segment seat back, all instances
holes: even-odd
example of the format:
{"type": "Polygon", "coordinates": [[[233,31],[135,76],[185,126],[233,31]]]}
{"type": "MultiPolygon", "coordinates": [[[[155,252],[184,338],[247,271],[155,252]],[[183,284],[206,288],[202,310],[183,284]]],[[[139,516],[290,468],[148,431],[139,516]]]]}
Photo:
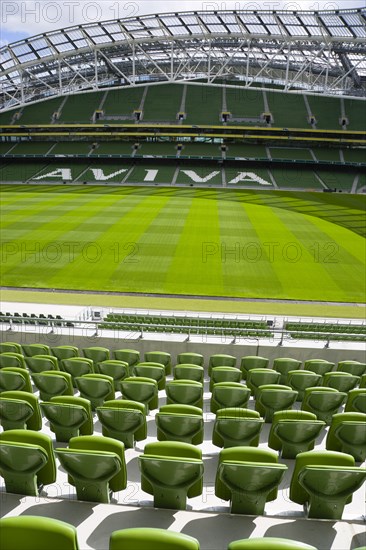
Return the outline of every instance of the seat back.
{"type": "Polygon", "coordinates": [[[105,400],[114,399],[115,395],[113,378],[109,376],[101,374],[87,374],[80,377],[75,377],[75,383],[80,392],[80,396],[90,401],[93,410],[98,406],[102,405],[105,400]]]}
{"type": "Polygon", "coordinates": [[[4,352],[0,354],[0,369],[2,369],[6,367],[13,367],[26,369],[27,368],[24,356],[22,354],[14,352],[4,352]]]}
{"type": "Polygon", "coordinates": [[[74,387],[76,387],[75,377],[82,376],[86,374],[92,374],[95,372],[93,363],[92,359],[80,357],[68,359],[62,359],[60,362],[60,367],[63,371],[68,373],[72,375],[73,383],[74,387]]]}
{"type": "Polygon", "coordinates": [[[49,548],[67,550],[79,550],[76,528],[72,525],[52,518],[37,516],[21,516],[4,518],[0,520],[1,542],[4,550],[18,550],[21,548],[29,550],[49,550],[49,548]]]}
{"type": "Polygon", "coordinates": [[[159,390],[164,389],[166,381],[166,371],[165,367],[162,363],[150,362],[141,362],[136,365],[132,368],[132,372],[134,376],[139,377],[151,378],[157,381],[159,390]]]}
{"type": "Polygon", "coordinates": [[[0,354],[7,352],[11,352],[15,353],[22,354],[22,349],[20,344],[12,342],[4,342],[0,343],[0,354]]]}
{"type": "Polygon", "coordinates": [[[287,384],[291,386],[295,390],[298,392],[297,400],[302,402],[304,395],[305,389],[309,387],[313,387],[321,385],[323,378],[321,375],[308,370],[295,370],[293,371],[289,371],[287,377],[287,384]]]}
{"type": "Polygon", "coordinates": [[[27,392],[32,393],[32,387],[30,377],[28,371],[22,368],[16,367],[5,367],[0,370],[0,392],[18,390],[27,392]]]}
{"type": "Polygon", "coordinates": [[[27,345],[23,344],[22,346],[22,350],[25,357],[31,357],[35,355],[45,355],[49,356],[50,354],[50,348],[48,345],[42,344],[31,344],[27,345]]]}
{"type": "Polygon", "coordinates": [[[318,419],[323,420],[329,425],[331,421],[332,415],[336,413],[341,405],[347,399],[347,394],[343,392],[339,392],[333,388],[321,386],[306,388],[301,408],[306,411],[312,412],[316,414],[318,419]]]}
{"type": "Polygon", "coordinates": [[[133,447],[133,440],[141,441],[147,438],[146,408],[144,404],[140,402],[124,399],[122,400],[113,400],[105,401],[102,407],[97,407],[96,411],[103,428],[103,435],[108,436],[112,435],[116,438],[120,431],[119,437],[127,442],[130,441],[130,447],[133,447]],[[123,430],[125,430],[123,420],[126,416],[130,418],[132,414],[134,417],[141,416],[141,424],[134,432],[132,437],[128,437],[123,430]],[[109,414],[107,419],[103,411],[113,411],[112,421],[109,414]]]}
{"type": "Polygon", "coordinates": [[[326,449],[328,450],[344,452],[351,454],[357,460],[361,460],[362,455],[366,455],[366,414],[354,412],[344,412],[333,415],[331,424],[329,428],[326,440],[326,449]],[[351,438],[348,438],[346,450],[344,444],[337,434],[339,428],[342,424],[349,425],[351,423],[360,423],[360,428],[364,433],[364,440],[363,444],[365,448],[363,454],[362,452],[360,457],[360,451],[356,448],[359,446],[359,442],[354,441],[355,448],[353,453],[352,450],[352,443],[351,438]]]}
{"type": "Polygon", "coordinates": [[[74,358],[79,356],[79,351],[77,347],[68,345],[60,345],[62,346],[51,347],[51,354],[57,358],[59,362],[64,359],[69,359],[74,358]]]}
{"type": "Polygon", "coordinates": [[[358,361],[354,361],[348,360],[350,361],[342,361],[338,363],[337,367],[337,371],[345,372],[351,374],[355,376],[361,376],[366,373],[366,363],[363,363],[358,361]]]}
{"type": "Polygon", "coordinates": [[[45,371],[54,370],[59,370],[58,361],[56,357],[44,355],[34,355],[26,358],[26,363],[29,369],[33,373],[37,373],[45,371]]]}
{"type": "Polygon", "coordinates": [[[245,356],[241,358],[240,368],[242,372],[243,379],[246,380],[247,375],[248,371],[254,368],[268,368],[269,366],[269,359],[267,358],[262,357],[258,356],[245,356]]]}
{"type": "Polygon", "coordinates": [[[330,387],[342,392],[346,392],[346,393],[350,390],[355,388],[359,382],[360,378],[359,376],[356,376],[349,373],[340,371],[334,372],[329,372],[324,375],[323,380],[323,385],[326,387],[330,387]]]}
{"type": "Polygon", "coordinates": [[[102,347],[89,347],[87,348],[83,348],[82,350],[84,357],[92,360],[95,368],[98,363],[110,359],[110,354],[109,349],[102,347]]]}
{"type": "Polygon", "coordinates": [[[107,375],[112,377],[114,382],[115,391],[120,391],[120,381],[128,377],[130,373],[128,363],[124,361],[114,360],[107,360],[101,362],[97,364],[96,370],[101,374],[107,375]]]}
{"type": "Polygon", "coordinates": [[[271,422],[275,411],[290,409],[297,398],[297,392],[288,386],[277,384],[270,384],[266,385],[258,386],[255,408],[264,417],[266,422],[271,422]]]}
{"type": "Polygon", "coordinates": [[[280,383],[281,376],[280,372],[278,372],[272,369],[264,368],[255,368],[248,371],[246,379],[246,384],[251,390],[254,395],[256,395],[259,386],[263,385],[280,383]]]}
{"type": "Polygon", "coordinates": [[[165,371],[166,375],[172,374],[171,373],[172,367],[171,360],[171,356],[170,354],[166,352],[156,351],[145,352],[145,361],[148,362],[153,362],[163,364],[165,368],[165,371]]]}
{"type": "Polygon", "coordinates": [[[147,410],[152,410],[158,408],[158,385],[156,381],[150,378],[142,377],[128,377],[121,382],[121,390],[123,399],[127,399],[133,401],[137,401],[145,404],[147,410]]]}
{"type": "Polygon", "coordinates": [[[317,416],[313,413],[308,411],[290,410],[286,410],[282,411],[276,411],[273,416],[272,422],[268,438],[268,446],[276,450],[280,450],[282,446],[281,440],[276,436],[275,431],[275,427],[277,423],[283,420],[301,421],[308,420],[317,421],[317,416]]]}
{"type": "Polygon", "coordinates": [[[305,370],[309,370],[313,372],[322,376],[327,372],[328,372],[332,371],[335,366],[335,363],[330,362],[326,360],[320,359],[311,359],[306,361],[305,360],[304,367],[305,370]]]}
{"type": "Polygon", "coordinates": [[[260,418],[259,412],[250,409],[240,408],[227,408],[225,409],[219,409],[216,414],[216,419],[213,430],[212,439],[212,443],[217,446],[226,448],[236,446],[258,446],[260,433],[264,420],[260,418]]]}
{"type": "Polygon", "coordinates": [[[204,368],[201,366],[186,363],[182,363],[177,365],[173,369],[173,375],[174,379],[186,379],[198,381],[203,383],[204,377],[204,368]]]}
{"type": "Polygon", "coordinates": [[[81,397],[75,396],[70,396],[64,395],[62,396],[55,396],[50,399],[50,403],[56,403],[62,405],[73,405],[82,407],[85,411],[87,416],[86,422],[80,427],[80,435],[91,435],[93,432],[93,422],[91,406],[90,401],[81,397]]]}
{"type": "Polygon", "coordinates": [[[225,366],[234,367],[236,366],[236,357],[226,354],[214,354],[210,356],[208,368],[208,373],[210,377],[211,375],[211,371],[213,367],[225,366]]]}
{"type": "Polygon", "coordinates": [[[204,431],[203,414],[202,409],[194,406],[178,404],[169,404],[161,407],[159,411],[155,416],[157,428],[157,437],[159,441],[169,440],[186,442],[195,445],[202,443],[203,439],[204,431]]]}
{"type": "Polygon", "coordinates": [[[173,380],[166,383],[167,404],[171,404],[176,403],[187,404],[203,408],[203,385],[202,383],[190,380],[173,380]]]}
{"type": "Polygon", "coordinates": [[[66,395],[73,396],[73,391],[72,378],[70,374],[62,371],[42,371],[44,372],[32,374],[33,382],[40,392],[40,398],[44,401],[48,401],[53,397],[59,395],[66,395]]]}
{"type": "Polygon", "coordinates": [[[210,408],[214,414],[218,409],[230,407],[238,407],[245,408],[247,405],[252,391],[241,383],[226,382],[215,383],[212,389],[212,394],[210,408]]]}
{"type": "MultiPolygon", "coordinates": [[[[131,349],[122,349],[113,351],[114,357],[117,360],[125,362],[129,365],[130,369],[136,364],[141,361],[140,360],[140,355],[139,351],[131,349]]],[[[130,370],[130,375],[132,372],[132,370],[130,370]]]]}
{"type": "Polygon", "coordinates": [[[276,358],[273,362],[273,369],[279,373],[280,373],[280,377],[279,384],[287,384],[287,376],[289,371],[294,370],[300,369],[302,362],[298,360],[291,358],[276,358]]]}
{"type": "Polygon", "coordinates": [[[109,550],[140,550],[144,549],[155,550],[199,550],[200,546],[198,540],[182,533],[170,531],[158,528],[143,528],[139,527],[116,531],[112,532],[109,545],[109,550]]]}
{"type": "Polygon", "coordinates": [[[25,391],[18,391],[5,391],[1,393],[1,398],[26,402],[33,408],[33,413],[31,417],[26,422],[28,430],[38,431],[42,429],[42,417],[39,402],[37,397],[32,393],[25,391]]]}
{"type": "Polygon", "coordinates": [[[177,355],[177,363],[180,364],[192,364],[203,367],[204,362],[204,358],[203,355],[197,353],[189,352],[184,352],[177,355]]]}
{"type": "Polygon", "coordinates": [[[357,389],[349,390],[345,407],[345,412],[357,412],[366,413],[366,388],[359,388],[357,389]]]}
{"type": "Polygon", "coordinates": [[[265,537],[263,538],[256,538],[244,539],[231,542],[228,547],[228,550],[318,550],[313,546],[295,540],[273,537],[265,537]]]}

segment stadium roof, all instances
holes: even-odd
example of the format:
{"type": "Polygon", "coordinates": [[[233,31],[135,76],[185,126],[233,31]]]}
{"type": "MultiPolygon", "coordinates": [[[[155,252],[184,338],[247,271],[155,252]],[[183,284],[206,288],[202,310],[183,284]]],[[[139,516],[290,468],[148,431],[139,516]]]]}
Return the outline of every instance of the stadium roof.
{"type": "Polygon", "coordinates": [[[242,80],[248,86],[254,87],[263,82],[281,84],[287,92],[299,88],[317,93],[366,96],[366,8],[330,11],[195,11],[136,17],[74,26],[41,34],[0,48],[0,111],[53,96],[114,86],[135,85],[152,81],[179,81],[202,78],[211,84],[223,79],[242,80]]]}

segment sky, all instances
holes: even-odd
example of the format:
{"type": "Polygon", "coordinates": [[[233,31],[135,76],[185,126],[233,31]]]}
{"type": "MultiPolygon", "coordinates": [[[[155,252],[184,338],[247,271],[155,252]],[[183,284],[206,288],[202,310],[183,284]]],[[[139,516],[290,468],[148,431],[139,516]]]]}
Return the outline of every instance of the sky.
{"type": "Polygon", "coordinates": [[[31,36],[45,32],[71,26],[119,18],[130,17],[152,13],[162,13],[179,11],[225,9],[257,10],[261,9],[272,10],[276,9],[301,10],[314,10],[366,7],[366,0],[219,0],[2,0],[0,7],[0,46],[31,36]]]}

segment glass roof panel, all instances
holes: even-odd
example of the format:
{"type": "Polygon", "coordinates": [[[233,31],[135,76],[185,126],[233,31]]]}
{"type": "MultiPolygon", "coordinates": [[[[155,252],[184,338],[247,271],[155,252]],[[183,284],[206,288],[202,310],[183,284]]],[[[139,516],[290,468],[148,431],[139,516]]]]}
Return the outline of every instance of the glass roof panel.
{"type": "Polygon", "coordinates": [[[101,26],[90,26],[85,29],[87,35],[88,34],[90,36],[97,36],[104,35],[106,34],[104,28],[101,26]]]}
{"type": "Polygon", "coordinates": [[[226,28],[222,25],[208,25],[209,30],[214,33],[227,33],[226,28]]]}
{"type": "Polygon", "coordinates": [[[309,26],[307,28],[310,34],[314,36],[321,36],[323,33],[322,28],[321,28],[318,26],[315,27],[309,26]]]}
{"type": "Polygon", "coordinates": [[[73,50],[75,49],[73,45],[71,43],[67,42],[68,43],[58,44],[56,47],[56,49],[60,52],[64,52],[68,51],[73,50]]]}
{"type": "Polygon", "coordinates": [[[219,24],[220,22],[216,16],[215,15],[211,15],[201,14],[199,16],[201,20],[205,23],[210,24],[219,24]]]}
{"type": "Polygon", "coordinates": [[[182,24],[180,20],[176,17],[162,16],[162,19],[165,24],[169,26],[174,26],[176,25],[181,26],[182,24]]]}
{"type": "Polygon", "coordinates": [[[287,26],[288,31],[289,31],[292,36],[308,36],[308,34],[304,28],[305,27],[299,26],[287,26]]]}
{"type": "Polygon", "coordinates": [[[241,32],[241,28],[238,25],[230,24],[228,26],[227,24],[228,29],[233,33],[237,33],[241,32]]]}
{"type": "Polygon", "coordinates": [[[357,25],[362,25],[360,18],[355,14],[345,14],[341,16],[348,24],[353,26],[354,25],[359,26],[357,25]]]}
{"type": "Polygon", "coordinates": [[[300,13],[299,12],[299,16],[301,20],[304,24],[309,25],[315,26],[319,23],[317,23],[317,18],[313,15],[308,15],[310,14],[303,15],[300,13]]]}
{"type": "Polygon", "coordinates": [[[271,34],[276,35],[282,34],[278,25],[272,25],[267,24],[266,26],[271,34]]]}
{"type": "Polygon", "coordinates": [[[321,18],[326,25],[335,26],[344,26],[344,24],[338,16],[331,14],[321,14],[321,18]]]}
{"type": "Polygon", "coordinates": [[[188,27],[191,32],[195,34],[198,33],[200,33],[202,29],[201,26],[197,25],[189,25],[188,27]]]}
{"type": "Polygon", "coordinates": [[[333,36],[347,36],[351,37],[353,36],[351,32],[345,27],[339,28],[341,27],[328,27],[329,29],[330,34],[333,36]]]}
{"type": "Polygon", "coordinates": [[[94,36],[93,38],[94,42],[99,44],[102,43],[108,43],[113,42],[112,38],[107,35],[104,35],[100,36],[94,36]]]}
{"type": "Polygon", "coordinates": [[[259,22],[257,16],[253,14],[249,14],[241,13],[240,15],[240,19],[245,23],[247,23],[258,24],[259,22]]]}
{"type": "Polygon", "coordinates": [[[182,16],[181,18],[182,20],[185,24],[194,25],[197,23],[197,18],[194,16],[182,16]]]}
{"type": "Polygon", "coordinates": [[[279,15],[279,18],[284,24],[289,25],[298,25],[300,24],[296,16],[292,15],[286,15],[283,14],[279,15]]]}
{"type": "Polygon", "coordinates": [[[63,34],[59,33],[54,33],[56,34],[48,35],[48,38],[53,45],[58,44],[66,42],[67,39],[63,34]]]}
{"type": "Polygon", "coordinates": [[[223,22],[228,23],[236,23],[236,16],[232,14],[222,13],[224,14],[220,14],[220,17],[223,22]]]}
{"type": "Polygon", "coordinates": [[[247,27],[251,33],[256,34],[268,34],[268,33],[263,25],[256,25],[248,24],[247,27]]]}
{"type": "Polygon", "coordinates": [[[366,28],[364,27],[352,27],[353,30],[357,36],[358,37],[365,37],[366,35],[366,28]]]}

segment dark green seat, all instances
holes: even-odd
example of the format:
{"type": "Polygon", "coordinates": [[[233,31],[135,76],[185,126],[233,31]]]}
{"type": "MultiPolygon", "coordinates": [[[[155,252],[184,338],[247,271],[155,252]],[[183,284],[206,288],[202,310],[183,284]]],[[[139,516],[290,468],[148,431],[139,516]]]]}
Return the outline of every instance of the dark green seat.
{"type": "Polygon", "coordinates": [[[136,441],[140,441],[146,439],[147,435],[146,410],[145,405],[139,402],[123,399],[125,400],[114,400],[106,401],[103,406],[96,408],[98,418],[102,425],[102,432],[104,436],[113,438],[123,442],[126,448],[133,448],[136,441]]]}
{"type": "Polygon", "coordinates": [[[212,394],[210,405],[210,411],[216,414],[217,410],[229,407],[242,408],[246,408],[251,394],[251,390],[241,383],[227,382],[221,382],[213,385],[212,394]]]}
{"type": "Polygon", "coordinates": [[[161,390],[165,388],[166,380],[166,370],[165,366],[161,363],[153,362],[141,362],[136,365],[132,368],[132,372],[134,376],[138,377],[149,378],[155,379],[158,385],[158,389],[161,390]]]}
{"type": "Polygon", "coordinates": [[[322,430],[325,426],[325,422],[318,420],[315,414],[305,411],[287,410],[285,411],[278,411],[274,413],[271,427],[268,439],[268,446],[281,452],[282,459],[295,458],[298,453],[308,451],[313,449],[317,438],[322,430]]]}
{"type": "Polygon", "coordinates": [[[129,366],[127,362],[123,361],[115,360],[107,360],[97,364],[97,371],[101,374],[113,377],[114,387],[115,391],[121,391],[120,382],[129,376],[130,372],[129,366]]]}
{"type": "Polygon", "coordinates": [[[334,372],[330,372],[325,374],[323,378],[323,385],[326,387],[330,387],[342,392],[348,393],[348,391],[355,388],[359,384],[360,377],[345,372],[339,371],[334,372]]]}
{"type": "Polygon", "coordinates": [[[203,472],[204,468],[201,450],[195,446],[187,443],[173,441],[162,441],[146,444],[143,454],[139,456],[139,465],[141,473],[141,489],[154,497],[154,507],[181,510],[186,510],[186,499],[202,495],[203,485],[203,472]]]}
{"type": "Polygon", "coordinates": [[[126,488],[127,482],[127,477],[125,455],[125,448],[122,442],[103,436],[81,436],[70,439],[69,448],[57,448],[55,452],[63,467],[67,471],[70,483],[76,487],[78,500],[106,503],[110,503],[110,493],[120,491],[126,488]]]}
{"type": "Polygon", "coordinates": [[[258,412],[243,408],[226,408],[217,410],[212,437],[212,443],[217,446],[227,448],[241,446],[258,446],[260,434],[264,421],[260,416],[258,412]]]}
{"type": "Polygon", "coordinates": [[[71,374],[61,371],[44,371],[40,373],[34,373],[32,376],[33,381],[40,393],[41,400],[45,401],[49,401],[53,396],[66,395],[72,396],[74,393],[71,374]]]}
{"type": "Polygon", "coordinates": [[[316,414],[317,419],[325,421],[328,426],[331,422],[333,414],[337,413],[339,409],[346,399],[347,394],[343,392],[339,392],[335,389],[328,387],[318,386],[316,387],[311,387],[306,389],[302,403],[301,409],[316,414]]]}
{"type": "Polygon", "coordinates": [[[72,525],[56,519],[46,517],[22,515],[23,516],[8,517],[0,520],[0,547],[4,550],[19,550],[23,549],[32,550],[48,550],[52,549],[57,550],[79,550],[76,528],[72,525]]]}
{"type": "Polygon", "coordinates": [[[136,364],[140,362],[140,355],[139,351],[131,349],[122,349],[113,351],[114,357],[117,360],[125,362],[129,365],[129,373],[131,376],[132,372],[132,367],[136,364]]]}
{"type": "Polygon", "coordinates": [[[157,439],[160,441],[180,441],[192,444],[197,445],[203,442],[204,428],[203,414],[202,409],[190,405],[174,404],[169,404],[161,407],[159,411],[155,416],[155,420],[157,428],[157,439]]]}
{"type": "Polygon", "coordinates": [[[213,387],[214,383],[227,382],[233,382],[240,383],[241,379],[241,372],[238,368],[234,367],[224,366],[220,366],[216,367],[212,367],[211,371],[209,389],[211,392],[213,387]]]}
{"type": "Polygon", "coordinates": [[[55,370],[59,371],[59,367],[57,358],[49,355],[34,355],[30,357],[26,357],[26,362],[27,366],[32,373],[39,373],[45,371],[55,370]]]}
{"type": "Polygon", "coordinates": [[[35,355],[51,355],[50,352],[50,348],[48,345],[42,344],[31,344],[27,345],[23,344],[22,346],[22,350],[25,357],[31,357],[35,355]]]}
{"type": "Polygon", "coordinates": [[[192,364],[203,367],[204,363],[204,359],[203,355],[197,353],[189,352],[183,352],[177,355],[177,363],[180,364],[192,364]]]}
{"type": "Polygon", "coordinates": [[[290,499],[294,502],[308,506],[308,517],[313,518],[338,520],[342,519],[344,506],[352,501],[352,494],[361,487],[366,478],[366,470],[356,467],[354,459],[350,454],[333,451],[312,451],[297,454],[290,486],[290,499]]]}
{"type": "Polygon", "coordinates": [[[231,513],[263,515],[266,502],[277,499],[278,486],[287,468],[284,464],[278,464],[278,458],[277,453],[264,449],[246,446],[240,446],[221,450],[215,484],[215,495],[220,499],[231,502],[231,513]]]}
{"type": "Polygon", "coordinates": [[[240,368],[242,372],[242,376],[244,380],[246,380],[248,371],[254,368],[268,368],[269,366],[269,359],[263,357],[257,356],[245,356],[241,358],[240,368]]]}
{"type": "Polygon", "coordinates": [[[11,352],[15,353],[22,354],[22,348],[20,344],[12,342],[4,342],[0,343],[0,354],[7,352],[11,352]]]}
{"type": "Polygon", "coordinates": [[[5,352],[0,354],[0,369],[1,369],[9,367],[21,368],[25,369],[27,368],[24,356],[22,354],[15,352],[5,352]]]}
{"type": "Polygon", "coordinates": [[[167,397],[166,404],[184,404],[196,406],[202,409],[203,407],[203,384],[192,380],[173,380],[166,383],[166,393],[167,397]]]}
{"type": "Polygon", "coordinates": [[[327,435],[326,444],[326,449],[330,450],[343,452],[352,455],[357,462],[363,462],[366,457],[366,414],[351,412],[345,412],[333,415],[331,424],[327,435]]]}
{"type": "Polygon", "coordinates": [[[0,370],[0,392],[18,390],[27,392],[32,393],[32,386],[30,377],[29,372],[25,369],[17,367],[5,367],[0,370]]]}
{"type": "Polygon", "coordinates": [[[29,430],[10,430],[0,433],[0,474],[5,479],[6,492],[34,496],[38,496],[40,487],[54,483],[56,480],[56,467],[52,441],[51,437],[45,434],[29,430]]]}
{"type": "Polygon", "coordinates": [[[73,437],[80,435],[91,435],[93,432],[93,421],[90,401],[76,396],[53,396],[50,401],[41,403],[41,408],[43,413],[50,423],[50,430],[55,433],[57,442],[67,442],[73,437]]]}
{"type": "Polygon", "coordinates": [[[77,357],[78,358],[64,359],[60,360],[60,368],[65,372],[69,373],[72,377],[73,382],[73,386],[76,388],[75,378],[88,374],[92,374],[95,372],[92,360],[87,358],[77,357]]]}
{"type": "Polygon", "coordinates": [[[166,352],[156,351],[145,352],[145,362],[153,362],[163,364],[165,368],[165,372],[166,376],[170,375],[172,370],[171,356],[170,354],[166,352]]]}
{"type": "Polygon", "coordinates": [[[366,413],[366,388],[359,388],[357,389],[353,389],[348,392],[347,400],[345,406],[345,412],[357,412],[366,413]]]}
{"type": "Polygon", "coordinates": [[[226,354],[215,354],[210,356],[208,368],[208,375],[211,376],[211,372],[212,368],[217,367],[226,366],[231,367],[235,367],[236,365],[236,357],[226,354]]]}
{"type": "Polygon", "coordinates": [[[173,375],[174,379],[183,379],[194,380],[203,383],[204,379],[204,368],[198,365],[185,363],[181,363],[173,367],[173,375]]]}
{"type": "Polygon", "coordinates": [[[271,537],[265,537],[263,538],[253,538],[234,541],[229,544],[228,550],[318,550],[315,547],[304,543],[293,540],[281,538],[271,537]]]}
{"type": "Polygon", "coordinates": [[[273,369],[265,368],[256,368],[248,371],[246,379],[246,384],[250,389],[255,398],[257,394],[258,387],[262,385],[272,384],[276,384],[280,383],[281,374],[273,369]]]}
{"type": "Polygon", "coordinates": [[[62,346],[51,347],[51,354],[57,358],[60,364],[61,360],[74,358],[79,356],[79,351],[77,347],[68,345],[60,345],[62,346]]]}
{"type": "Polygon", "coordinates": [[[87,348],[83,348],[82,351],[85,358],[90,359],[93,361],[93,365],[95,369],[97,364],[103,361],[111,359],[110,358],[110,353],[109,349],[102,347],[89,347],[87,348]]]}
{"type": "Polygon", "coordinates": [[[37,397],[32,393],[24,391],[15,390],[2,392],[0,398],[0,416],[1,424],[5,430],[14,429],[23,429],[27,428],[29,430],[38,431],[42,429],[42,420],[39,402],[37,397]]]}
{"type": "Polygon", "coordinates": [[[304,370],[309,370],[313,372],[322,376],[324,376],[325,373],[330,372],[334,369],[335,363],[333,363],[323,359],[311,359],[304,362],[304,370]]]}
{"type": "Polygon", "coordinates": [[[145,405],[146,412],[158,408],[158,385],[156,381],[150,378],[140,377],[129,377],[121,381],[121,390],[123,399],[140,402],[145,405]]]}
{"type": "Polygon", "coordinates": [[[366,373],[366,363],[364,363],[357,361],[349,360],[347,361],[342,361],[338,363],[337,367],[337,371],[344,372],[346,372],[350,374],[355,376],[359,376],[359,377],[366,373]]]}
{"type": "Polygon", "coordinates": [[[273,414],[277,411],[290,409],[296,400],[297,396],[297,392],[288,386],[276,384],[269,384],[267,385],[259,386],[257,392],[257,396],[255,404],[255,409],[265,418],[265,422],[272,422],[273,414]]]}
{"type": "Polygon", "coordinates": [[[158,528],[147,528],[140,527],[136,528],[130,528],[112,532],[109,545],[109,550],[200,550],[200,546],[198,540],[190,536],[181,533],[158,528]]]}
{"type": "Polygon", "coordinates": [[[317,386],[322,384],[323,377],[320,375],[308,370],[295,370],[293,371],[289,371],[287,379],[287,384],[299,393],[298,394],[297,401],[302,401],[305,393],[305,388],[317,386]]]}
{"type": "Polygon", "coordinates": [[[288,382],[287,377],[289,372],[300,369],[302,362],[298,360],[291,358],[276,358],[273,362],[273,369],[279,373],[280,373],[280,377],[279,384],[284,384],[285,386],[288,382]]]}
{"type": "Polygon", "coordinates": [[[115,395],[113,378],[109,376],[101,374],[87,374],[83,376],[74,378],[81,397],[89,400],[91,404],[92,410],[94,410],[99,406],[103,405],[104,402],[115,398],[115,395]]]}

